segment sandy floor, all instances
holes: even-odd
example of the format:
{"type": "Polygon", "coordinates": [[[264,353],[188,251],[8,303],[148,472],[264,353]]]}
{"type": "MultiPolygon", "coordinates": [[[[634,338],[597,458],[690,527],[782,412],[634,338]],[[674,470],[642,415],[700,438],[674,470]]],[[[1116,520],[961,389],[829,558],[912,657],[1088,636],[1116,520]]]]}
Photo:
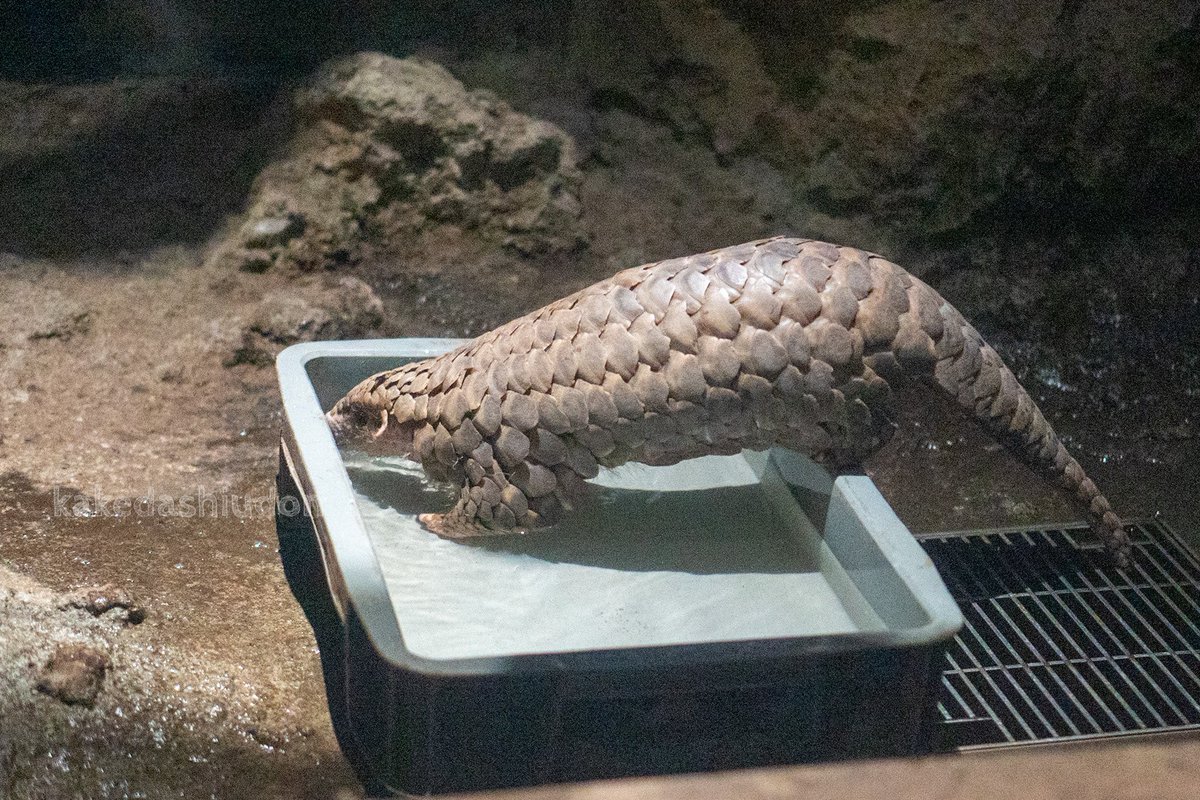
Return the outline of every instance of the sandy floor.
{"type": "Polygon", "coordinates": [[[273,520],[258,507],[242,519],[217,507],[148,516],[114,504],[114,499],[152,496],[154,502],[241,497],[270,502],[277,419],[269,369],[220,367],[228,346],[229,297],[193,266],[198,252],[173,250],[122,275],[45,265],[36,280],[5,274],[0,280],[0,295],[17,298],[25,313],[6,320],[10,345],[4,349],[4,441],[0,463],[0,562],[37,581],[38,592],[13,594],[14,573],[0,568],[0,614],[4,619],[0,662],[9,681],[0,700],[0,773],[16,797],[82,796],[254,796],[266,784],[282,796],[331,797],[357,786],[342,761],[329,727],[313,638],[288,592],[276,556],[273,520]],[[32,682],[55,643],[93,643],[113,664],[94,708],[70,707],[33,690],[32,682]],[[127,588],[148,608],[145,622],[134,626],[57,608],[61,590],[104,583],[127,588]],[[31,342],[21,325],[39,325],[86,307],[86,330],[31,342]]]}
{"type": "MultiPolygon", "coordinates": [[[[184,184],[130,207],[109,208],[93,197],[82,213],[95,247],[43,252],[18,235],[0,242],[0,348],[0,675],[0,785],[12,797],[353,797],[359,791],[330,730],[313,638],[282,576],[271,517],[262,513],[186,514],[180,499],[270,499],[280,416],[270,366],[227,365],[260,298],[290,285],[288,276],[228,274],[203,266],[208,245],[222,234],[244,182],[221,189],[236,199],[204,206],[209,227],[173,237],[170,224],[156,226],[150,243],[130,217],[159,201],[176,213],[169,197],[201,194],[204,175],[174,176],[184,184]],[[112,664],[94,707],[69,706],[34,690],[38,672],[57,643],[84,642],[106,653],[112,664]],[[63,591],[110,583],[135,593],[148,610],[140,626],[59,607],[63,591]],[[112,500],[150,495],[172,506],[168,513],[119,512],[112,500]]],[[[779,232],[814,233],[761,192],[761,176],[732,170],[654,126],[611,112],[590,128],[607,159],[585,172],[583,199],[592,247],[575,261],[542,262],[490,256],[476,242],[437,230],[356,273],[377,288],[388,310],[382,335],[471,335],[623,266],[779,232]]],[[[1134,349],[1094,342],[1080,351],[1048,348],[1013,324],[998,341],[1119,510],[1129,517],[1161,513],[1183,533],[1200,534],[1198,503],[1180,487],[1200,485],[1200,453],[1194,416],[1182,411],[1197,398],[1195,372],[1166,382],[1137,413],[1108,410],[1112,394],[1092,391],[1098,386],[1163,384],[1134,349]],[[1110,351],[1116,373],[1097,371],[1085,386],[1062,379],[1058,365],[1110,351]]],[[[875,478],[914,530],[954,529],[1073,518],[1061,500],[986,439],[935,408],[912,408],[903,431],[871,465],[875,478]]],[[[253,137],[223,113],[204,118],[215,139],[254,162],[253,137]]],[[[52,203],[29,211],[43,221],[77,219],[52,203]]],[[[1095,252],[1119,252],[1119,243],[1089,244],[1095,252]]],[[[1159,348],[1164,363],[1178,362],[1177,350],[1159,348]]],[[[975,295],[960,286],[967,313],[975,295]]]]}

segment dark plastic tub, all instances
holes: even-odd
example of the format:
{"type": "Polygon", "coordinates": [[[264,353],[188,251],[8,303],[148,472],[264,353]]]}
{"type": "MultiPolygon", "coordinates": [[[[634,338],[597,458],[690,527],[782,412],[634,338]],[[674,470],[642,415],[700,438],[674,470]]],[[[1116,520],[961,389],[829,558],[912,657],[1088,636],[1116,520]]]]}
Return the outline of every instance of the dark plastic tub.
{"type": "Polygon", "coordinates": [[[278,363],[285,413],[279,480],[280,508],[278,523],[281,554],[289,580],[318,637],[332,719],[344,752],[369,788],[424,794],[620,776],[926,752],[935,746],[933,727],[942,654],[963,620],[928,558],[865,476],[830,478],[802,458],[783,452],[653,473],[654,497],[638,494],[636,483],[609,491],[623,503],[715,499],[711,514],[726,513],[746,492],[772,506],[774,526],[719,531],[718,547],[698,533],[708,512],[701,506],[693,519],[669,520],[655,540],[621,530],[610,538],[585,533],[512,537],[475,548],[432,540],[409,523],[409,512],[373,495],[349,472],[323,421],[322,411],[358,380],[382,368],[444,351],[456,343],[444,339],[305,344],[286,349],[278,363]],[[422,586],[435,593],[479,566],[498,565],[495,584],[550,582],[543,594],[486,604],[492,581],[476,580],[477,595],[436,625],[423,620],[422,586]],[[400,590],[395,572],[413,565],[391,551],[398,542],[433,557],[434,572],[409,574],[400,590]],[[589,593],[599,577],[622,587],[613,599],[589,593]],[[724,481],[719,490],[683,493],[696,479],[724,481]],[[479,635],[479,614],[496,616],[495,636],[479,635]],[[694,614],[710,588],[725,600],[694,614]],[[536,602],[538,625],[519,616],[536,602]],[[537,648],[559,635],[564,646],[537,648]],[[455,625],[471,626],[469,635],[455,636],[455,625]],[[630,618],[613,625],[617,611],[630,618]]]}

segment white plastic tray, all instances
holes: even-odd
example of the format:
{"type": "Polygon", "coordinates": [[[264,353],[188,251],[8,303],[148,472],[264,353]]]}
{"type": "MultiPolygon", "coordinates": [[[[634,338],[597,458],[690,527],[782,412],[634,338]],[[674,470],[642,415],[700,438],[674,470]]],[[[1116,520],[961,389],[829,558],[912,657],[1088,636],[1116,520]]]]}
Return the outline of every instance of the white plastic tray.
{"type": "Polygon", "coordinates": [[[277,361],[287,421],[284,450],[305,477],[306,501],[316,520],[334,599],[344,617],[347,602],[373,621],[382,651],[394,631],[397,657],[446,665],[514,656],[720,642],[816,637],[826,640],[867,638],[895,646],[945,639],[961,626],[961,615],[928,558],[865,475],[832,478],[809,460],[785,450],[698,459],[662,469],[633,464],[600,473],[592,497],[555,528],[533,533],[448,542],[422,529],[415,515],[450,507],[454,489],[428,484],[414,463],[339,452],[321,415],[350,386],[373,371],[448,350],[455,340],[383,340],[303,344],[287,349],[277,361]]]}

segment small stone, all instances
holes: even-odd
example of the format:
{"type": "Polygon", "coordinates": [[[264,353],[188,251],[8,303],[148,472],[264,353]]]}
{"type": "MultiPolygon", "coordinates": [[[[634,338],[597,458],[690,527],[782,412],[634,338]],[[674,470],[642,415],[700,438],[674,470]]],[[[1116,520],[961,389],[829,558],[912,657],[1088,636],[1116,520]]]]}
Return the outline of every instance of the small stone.
{"type": "Polygon", "coordinates": [[[91,313],[75,306],[68,300],[66,309],[58,309],[48,314],[39,314],[34,310],[31,328],[26,338],[31,342],[54,340],[66,342],[77,336],[86,334],[91,330],[92,317],[91,313]]]}
{"type": "Polygon", "coordinates": [[[265,295],[244,320],[242,334],[235,350],[225,361],[226,366],[245,364],[265,365],[271,363],[275,354],[284,347],[298,342],[322,339],[355,338],[374,332],[383,322],[383,303],[367,284],[357,278],[345,277],[334,282],[310,281],[288,286],[265,295]]]}
{"type": "Polygon", "coordinates": [[[262,218],[252,223],[247,232],[246,245],[252,248],[263,248],[283,244],[302,233],[305,227],[305,220],[303,216],[298,214],[288,214],[281,216],[262,218]]]}
{"type": "Polygon", "coordinates": [[[156,376],[160,382],[170,384],[181,384],[185,382],[186,373],[184,365],[180,364],[162,364],[156,371],[156,376]]]}
{"type": "Polygon", "coordinates": [[[67,704],[91,706],[99,692],[106,672],[111,664],[108,657],[94,648],[79,644],[66,644],[58,647],[40,671],[36,685],[38,690],[67,704]]]}
{"type": "Polygon", "coordinates": [[[243,255],[238,265],[238,269],[243,272],[254,274],[261,274],[267,272],[273,264],[273,255],[269,250],[253,248],[255,249],[247,249],[242,251],[243,255]]]}

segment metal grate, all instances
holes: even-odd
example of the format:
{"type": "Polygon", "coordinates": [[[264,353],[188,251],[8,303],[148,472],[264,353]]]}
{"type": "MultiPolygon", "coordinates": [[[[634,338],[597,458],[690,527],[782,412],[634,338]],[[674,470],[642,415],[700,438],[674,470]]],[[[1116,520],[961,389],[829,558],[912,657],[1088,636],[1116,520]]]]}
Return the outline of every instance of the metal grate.
{"type": "Polygon", "coordinates": [[[1084,528],[930,535],[920,539],[966,617],[964,629],[947,651],[940,707],[943,744],[952,749],[1198,729],[1200,724],[1200,561],[1171,529],[1156,521],[1129,525],[1133,549],[1132,567],[1123,573],[1111,567],[1084,528]]]}

